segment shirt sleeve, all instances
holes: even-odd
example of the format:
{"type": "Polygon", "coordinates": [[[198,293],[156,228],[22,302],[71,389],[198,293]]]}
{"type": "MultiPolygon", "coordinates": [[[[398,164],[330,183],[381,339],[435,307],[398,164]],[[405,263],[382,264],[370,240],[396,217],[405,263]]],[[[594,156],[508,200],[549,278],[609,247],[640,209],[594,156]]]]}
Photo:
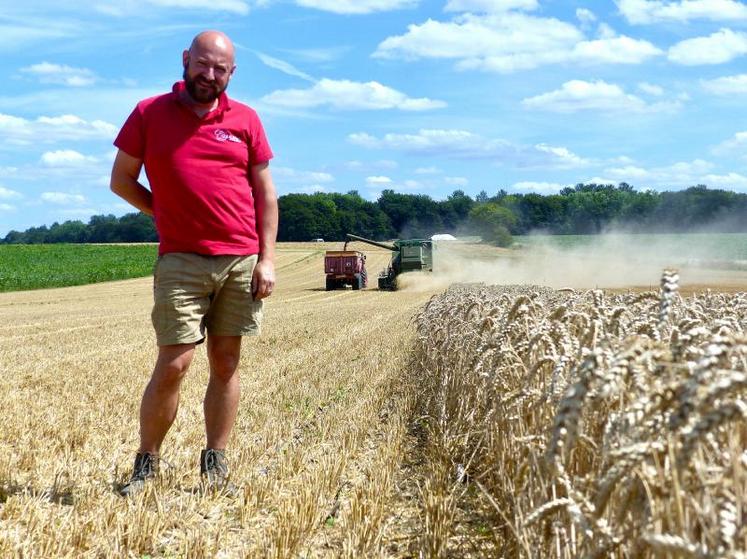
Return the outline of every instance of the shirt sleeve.
{"type": "Polygon", "coordinates": [[[249,151],[249,161],[251,165],[255,165],[265,163],[272,159],[273,154],[265,133],[264,129],[258,116],[254,112],[250,128],[249,151]]]}
{"type": "Polygon", "coordinates": [[[129,155],[138,159],[144,159],[145,147],[143,124],[143,118],[140,106],[138,104],[127,119],[115,140],[114,145],[129,155]]]}

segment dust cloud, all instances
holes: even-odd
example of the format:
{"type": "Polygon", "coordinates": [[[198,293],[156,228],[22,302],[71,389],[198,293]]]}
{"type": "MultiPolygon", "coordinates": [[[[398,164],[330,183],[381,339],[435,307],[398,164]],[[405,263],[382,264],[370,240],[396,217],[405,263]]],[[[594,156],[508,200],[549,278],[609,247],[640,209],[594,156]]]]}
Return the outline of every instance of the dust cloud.
{"type": "Polygon", "coordinates": [[[585,238],[582,242],[569,246],[561,246],[556,239],[549,237],[530,238],[523,246],[509,250],[459,242],[438,242],[434,250],[434,270],[432,274],[422,272],[403,274],[398,279],[400,289],[418,291],[446,288],[454,282],[483,282],[487,284],[524,284],[541,285],[554,288],[622,288],[626,287],[657,288],[663,269],[674,268],[680,271],[681,285],[715,286],[747,286],[747,261],[724,255],[730,252],[719,250],[720,243],[728,243],[730,239],[703,235],[696,236],[608,234],[585,238]]]}

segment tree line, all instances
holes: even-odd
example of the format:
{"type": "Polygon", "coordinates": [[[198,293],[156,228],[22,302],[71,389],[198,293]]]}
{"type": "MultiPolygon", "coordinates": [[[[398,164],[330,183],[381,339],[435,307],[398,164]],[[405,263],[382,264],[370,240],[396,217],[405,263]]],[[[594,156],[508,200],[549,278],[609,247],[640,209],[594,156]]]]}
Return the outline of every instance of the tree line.
{"type": "MultiPolygon", "coordinates": [[[[343,241],[347,232],[377,240],[400,238],[425,238],[437,233],[478,236],[487,242],[501,246],[510,244],[512,235],[540,231],[551,234],[596,234],[611,229],[633,232],[681,232],[706,229],[723,232],[747,232],[747,195],[700,185],[679,191],[638,191],[625,182],[618,185],[579,184],[551,195],[507,193],[504,189],[491,196],[482,190],[474,199],[458,189],[444,200],[437,201],[426,195],[404,194],[385,189],[376,202],[365,200],[355,190],[345,193],[287,194],[279,198],[280,218],[278,241],[307,241],[320,238],[330,241],[343,241]]],[[[9,232],[0,243],[80,243],[153,242],[158,240],[152,219],[141,213],[131,213],[118,218],[112,215],[95,215],[86,223],[73,221],[9,232]]]]}

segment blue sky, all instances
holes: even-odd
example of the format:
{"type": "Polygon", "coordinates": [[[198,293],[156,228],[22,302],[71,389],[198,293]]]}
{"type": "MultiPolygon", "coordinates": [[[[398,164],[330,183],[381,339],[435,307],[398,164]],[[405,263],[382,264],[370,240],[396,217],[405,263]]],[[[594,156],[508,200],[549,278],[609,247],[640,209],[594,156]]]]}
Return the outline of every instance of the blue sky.
{"type": "Polygon", "coordinates": [[[550,193],[579,182],[627,182],[640,189],[678,189],[700,183],[747,193],[747,3],[734,0],[203,0],[0,0],[0,46],[5,87],[0,92],[0,237],[9,231],[105,213],[120,215],[133,210],[108,191],[108,178],[114,154],[112,140],[137,100],[167,91],[181,76],[181,53],[198,31],[213,28],[225,31],[237,45],[237,70],[228,89],[229,95],[254,107],[261,116],[276,156],[271,165],[279,193],[354,190],[374,201],[384,188],[442,199],[458,188],[473,196],[482,190],[550,193]]]}

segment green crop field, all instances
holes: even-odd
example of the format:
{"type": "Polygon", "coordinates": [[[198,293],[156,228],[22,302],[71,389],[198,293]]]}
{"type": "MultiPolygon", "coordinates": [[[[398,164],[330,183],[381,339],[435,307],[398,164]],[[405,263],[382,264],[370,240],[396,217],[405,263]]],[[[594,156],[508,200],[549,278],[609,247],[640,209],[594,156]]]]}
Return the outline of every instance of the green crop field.
{"type": "Polygon", "coordinates": [[[78,285],[145,276],[151,273],[157,254],[157,245],[98,245],[76,244],[52,244],[48,245],[0,245],[0,292],[78,285]]]}

